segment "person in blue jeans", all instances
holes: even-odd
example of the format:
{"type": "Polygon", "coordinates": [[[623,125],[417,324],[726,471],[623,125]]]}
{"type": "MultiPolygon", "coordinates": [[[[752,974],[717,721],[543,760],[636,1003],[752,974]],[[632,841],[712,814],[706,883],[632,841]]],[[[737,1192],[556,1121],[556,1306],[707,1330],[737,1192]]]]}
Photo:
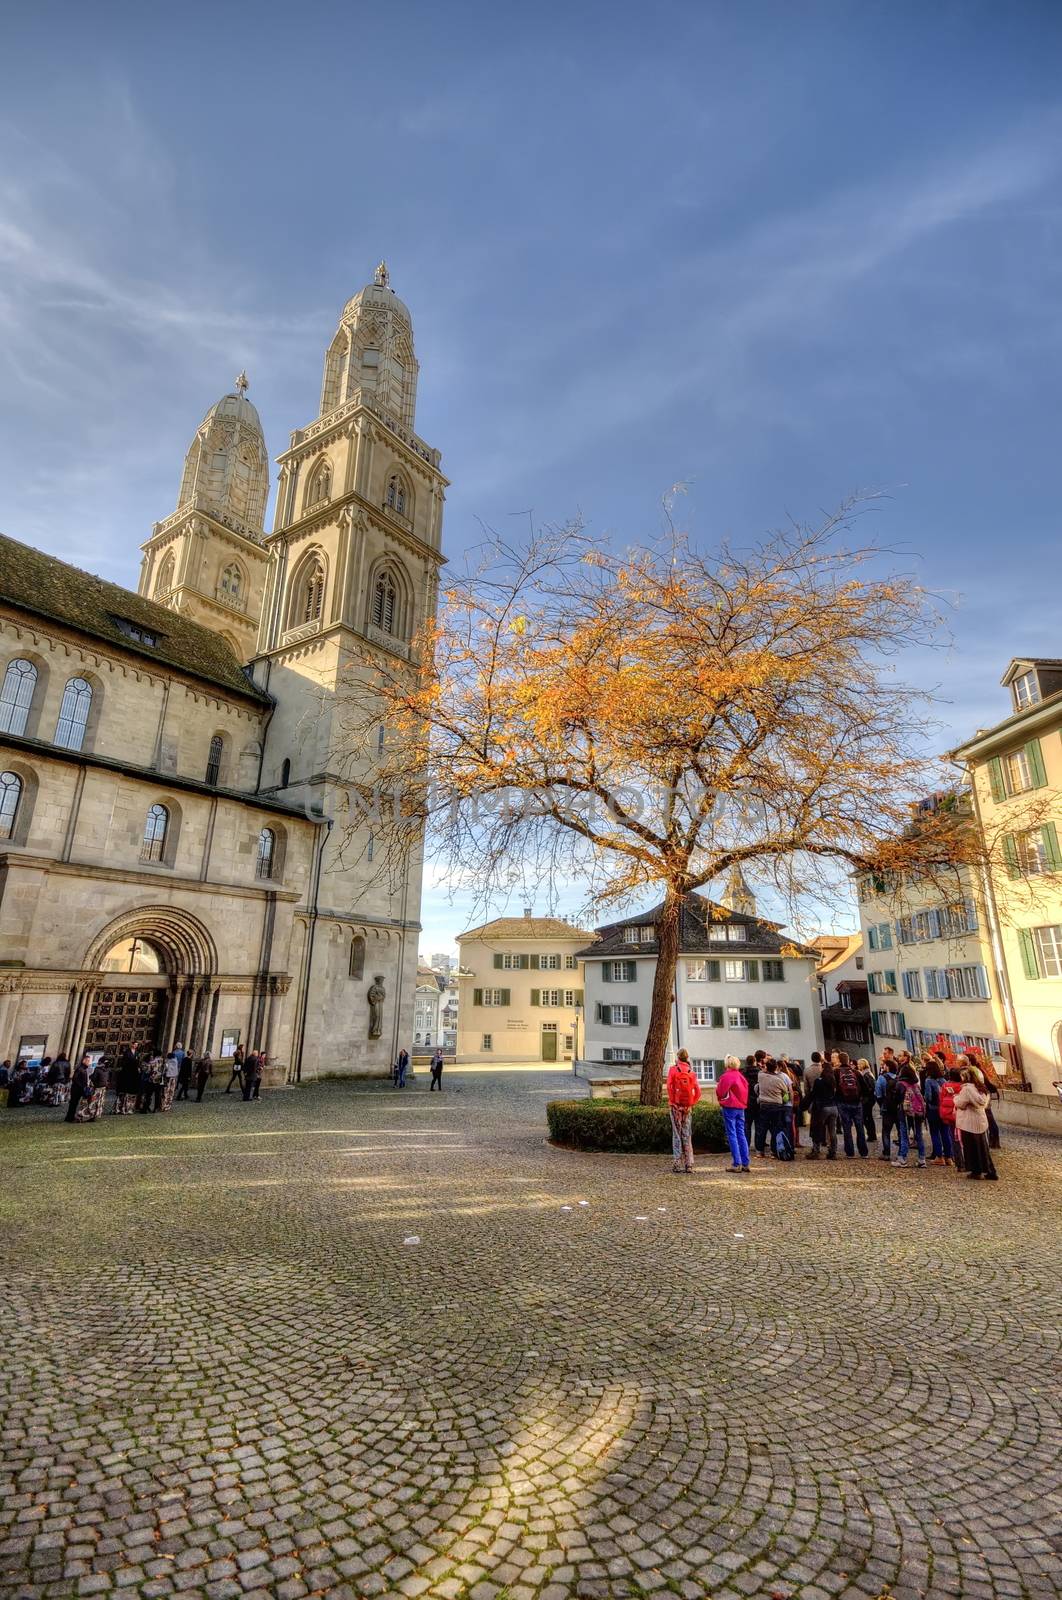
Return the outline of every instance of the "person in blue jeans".
{"type": "Polygon", "coordinates": [[[757,1109],[755,1125],[755,1147],[758,1158],[765,1159],[768,1141],[772,1157],[777,1157],[776,1135],[783,1127],[790,1100],[788,1077],[779,1072],[774,1058],[767,1057],[757,1077],[757,1109]]]}
{"type": "Polygon", "coordinates": [[[749,1090],[747,1080],[741,1069],[739,1058],[729,1054],[725,1061],[725,1071],[716,1086],[717,1101],[723,1113],[725,1131],[732,1157],[732,1165],[728,1170],[733,1173],[748,1173],[750,1169],[748,1144],[745,1121],[749,1090]]]}
{"type": "Polygon", "coordinates": [[[860,1157],[865,1158],[869,1155],[863,1115],[863,1084],[859,1073],[846,1051],[831,1051],[830,1063],[837,1085],[837,1105],[843,1137],[845,1158],[854,1159],[857,1144],[860,1157]]]}

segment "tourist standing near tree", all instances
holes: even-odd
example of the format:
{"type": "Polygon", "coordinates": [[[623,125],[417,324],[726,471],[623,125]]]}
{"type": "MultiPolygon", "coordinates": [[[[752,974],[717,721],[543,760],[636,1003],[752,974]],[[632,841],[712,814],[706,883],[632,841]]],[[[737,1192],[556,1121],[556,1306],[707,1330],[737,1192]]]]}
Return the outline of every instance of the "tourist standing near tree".
{"type": "Polygon", "coordinates": [[[692,1173],[694,1169],[692,1141],[692,1110],[701,1097],[700,1085],[689,1061],[688,1051],[680,1049],[667,1077],[667,1092],[672,1130],[673,1156],[673,1173],[692,1173]]]}
{"type": "Polygon", "coordinates": [[[749,1094],[749,1087],[738,1056],[728,1055],[725,1061],[725,1071],[716,1086],[717,1101],[723,1113],[725,1131],[732,1157],[732,1166],[727,1170],[737,1173],[750,1171],[750,1155],[745,1126],[745,1115],[749,1094]]]}
{"type": "Polygon", "coordinates": [[[986,1091],[978,1086],[970,1072],[965,1072],[963,1084],[954,1102],[956,1121],[961,1137],[964,1163],[967,1178],[996,1180],[997,1176],[988,1142],[989,1126],[987,1112],[989,1097],[986,1091]]]}

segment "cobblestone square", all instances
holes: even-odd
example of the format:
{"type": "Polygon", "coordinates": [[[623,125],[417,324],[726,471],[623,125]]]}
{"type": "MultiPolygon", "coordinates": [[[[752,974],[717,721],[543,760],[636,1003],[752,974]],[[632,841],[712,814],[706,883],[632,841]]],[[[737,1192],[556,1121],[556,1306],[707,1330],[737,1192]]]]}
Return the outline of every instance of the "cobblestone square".
{"type": "Polygon", "coordinates": [[[693,1179],[672,1177],[666,1158],[578,1156],[545,1145],[545,1102],[572,1091],[564,1073],[463,1074],[447,1067],[444,1092],[331,1083],[271,1094],[258,1104],[216,1094],[173,1111],[67,1128],[56,1111],[0,1111],[4,1268],[0,1592],[18,1597],[206,1595],[210,1600],[421,1595],[451,1600],[561,1600],[567,1596],[802,1596],[804,1600],[1056,1596],[1062,1591],[1062,1148],[1005,1130],[998,1185],[864,1162],[768,1164],[744,1180],[725,1175],[726,1157],[703,1158],[693,1179]]]}

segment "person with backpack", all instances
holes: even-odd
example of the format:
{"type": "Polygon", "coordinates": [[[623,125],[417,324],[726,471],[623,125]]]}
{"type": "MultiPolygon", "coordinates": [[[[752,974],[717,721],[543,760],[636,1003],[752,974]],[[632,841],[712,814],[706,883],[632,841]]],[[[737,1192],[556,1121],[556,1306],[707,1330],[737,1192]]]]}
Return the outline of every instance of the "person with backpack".
{"type": "Polygon", "coordinates": [[[745,1114],[745,1129],[746,1141],[751,1148],[754,1138],[755,1119],[757,1106],[756,1086],[759,1070],[759,1065],[754,1054],[746,1057],[744,1065],[741,1070],[748,1087],[748,1096],[745,1114]]]}
{"type": "Polygon", "coordinates": [[[892,1162],[893,1167],[907,1167],[912,1135],[917,1153],[917,1166],[924,1169],[926,1164],[923,1130],[925,1121],[926,1105],[916,1069],[905,1052],[897,1073],[897,1128],[899,1144],[897,1156],[892,1162]]]}
{"type": "Polygon", "coordinates": [[[837,1104],[844,1143],[844,1152],[846,1159],[853,1159],[857,1148],[860,1157],[866,1159],[869,1154],[863,1115],[863,1084],[859,1073],[846,1051],[831,1051],[831,1068],[837,1085],[837,1104]]]}
{"type": "Polygon", "coordinates": [[[732,1165],[728,1170],[733,1173],[750,1172],[748,1143],[745,1130],[745,1114],[748,1102],[749,1088],[738,1057],[728,1054],[725,1061],[725,1071],[716,1086],[717,1101],[723,1113],[725,1131],[732,1157],[732,1165]]]}
{"type": "Polygon", "coordinates": [[[956,1123],[955,1101],[962,1087],[962,1074],[958,1068],[953,1067],[946,1070],[939,1087],[940,1131],[946,1165],[954,1165],[958,1171],[963,1168],[962,1151],[956,1123]]]}
{"type": "Polygon", "coordinates": [[[832,1066],[826,1063],[818,1075],[812,1090],[812,1117],[813,1123],[817,1120],[821,1133],[821,1142],[826,1148],[826,1160],[837,1160],[837,1139],[839,1120],[837,1077],[832,1066]]]}
{"type": "Polygon", "coordinates": [[[803,1102],[809,1113],[809,1130],[811,1141],[811,1149],[806,1155],[805,1159],[812,1160],[820,1158],[824,1141],[822,1123],[814,1097],[814,1086],[823,1069],[823,1059],[820,1052],[814,1050],[804,1071],[802,1087],[803,1102]]]}
{"type": "Polygon", "coordinates": [[[784,1128],[788,1107],[791,1102],[788,1077],[778,1072],[776,1060],[765,1055],[762,1066],[758,1073],[756,1082],[757,1102],[755,1137],[755,1148],[758,1159],[766,1159],[766,1146],[769,1139],[772,1156],[778,1157],[777,1136],[784,1128]]]}
{"type": "Polygon", "coordinates": [[[700,1085],[690,1063],[686,1049],[679,1049],[675,1063],[669,1069],[666,1086],[672,1130],[673,1172],[677,1174],[688,1174],[694,1171],[692,1140],[692,1110],[701,1097],[700,1085]]]}
{"type": "Polygon", "coordinates": [[[897,1064],[893,1051],[884,1052],[880,1070],[875,1087],[875,1097],[881,1112],[881,1152],[879,1160],[888,1162],[892,1160],[892,1135],[895,1130],[898,1149],[900,1144],[900,1123],[902,1119],[897,1074],[897,1064]]]}
{"type": "Polygon", "coordinates": [[[939,1063],[935,1057],[926,1057],[924,1065],[923,1093],[926,1107],[926,1120],[931,1142],[931,1153],[928,1164],[938,1166],[946,1164],[945,1160],[940,1109],[940,1093],[942,1077],[942,1071],[939,1063]]]}

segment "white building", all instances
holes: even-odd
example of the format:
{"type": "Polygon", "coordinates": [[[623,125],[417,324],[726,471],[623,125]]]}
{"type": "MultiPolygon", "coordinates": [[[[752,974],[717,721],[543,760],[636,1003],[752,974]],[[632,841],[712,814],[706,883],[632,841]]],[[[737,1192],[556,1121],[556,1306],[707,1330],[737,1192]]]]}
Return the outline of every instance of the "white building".
{"type": "Polygon", "coordinates": [[[578,953],[593,935],[558,918],[526,915],[522,917],[503,917],[460,935],[459,1006],[457,1029],[457,1054],[460,1061],[556,1061],[574,1057],[584,1000],[582,968],[578,953]]]}
{"type": "Polygon", "coordinates": [[[863,938],[861,933],[816,936],[810,943],[819,953],[817,976],[825,1050],[843,1050],[854,1056],[875,1060],[870,1018],[863,938]]]}
{"type": "MultiPolygon", "coordinates": [[[[683,907],[669,1052],[685,1046],[702,1082],[715,1082],[728,1052],[743,1057],[759,1048],[804,1061],[822,1045],[816,977],[817,951],[788,939],[777,926],[747,912],[735,912],[692,893],[683,907]]],[[[640,1063],[651,1007],[657,952],[653,910],[598,930],[597,943],[579,952],[584,967],[586,999],[586,1038],[583,1059],[596,1064],[640,1063]]]]}
{"type": "Polygon", "coordinates": [[[414,1048],[433,1049],[443,1044],[442,1009],[447,977],[427,967],[420,967],[418,971],[414,1003],[414,1048]]]}

